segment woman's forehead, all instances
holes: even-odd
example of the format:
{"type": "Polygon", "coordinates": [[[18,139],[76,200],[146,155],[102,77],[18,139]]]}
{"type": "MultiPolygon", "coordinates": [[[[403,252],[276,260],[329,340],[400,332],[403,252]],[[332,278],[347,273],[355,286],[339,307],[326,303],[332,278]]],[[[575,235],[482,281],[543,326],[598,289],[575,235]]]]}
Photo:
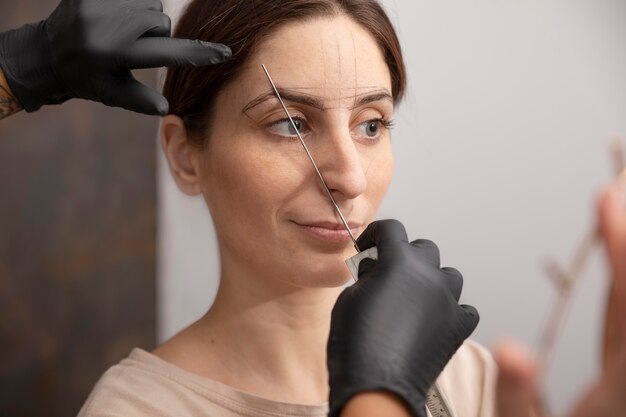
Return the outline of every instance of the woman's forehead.
{"type": "Polygon", "coordinates": [[[375,40],[367,31],[347,17],[337,16],[287,24],[276,31],[261,44],[243,71],[241,81],[245,84],[266,86],[267,81],[260,65],[265,64],[275,82],[286,88],[330,99],[339,99],[353,97],[368,90],[381,89],[391,90],[391,80],[389,70],[379,47],[375,40]]]}

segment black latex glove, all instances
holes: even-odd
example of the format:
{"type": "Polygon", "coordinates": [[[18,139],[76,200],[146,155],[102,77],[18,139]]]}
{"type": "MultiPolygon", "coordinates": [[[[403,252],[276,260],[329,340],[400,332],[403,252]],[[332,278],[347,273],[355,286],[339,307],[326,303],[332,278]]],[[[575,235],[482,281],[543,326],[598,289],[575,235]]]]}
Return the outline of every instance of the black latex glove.
{"type": "Polygon", "coordinates": [[[73,97],[92,100],[146,114],[167,114],[169,106],[166,99],[162,95],[138,82],[131,74],[131,69],[168,66],[217,64],[230,57],[231,51],[227,46],[192,40],[171,38],[171,23],[169,17],[162,13],[162,3],[158,0],[63,0],[47,20],[0,34],[0,63],[10,88],[24,109],[30,112],[38,110],[42,105],[62,103],[73,97]]]}
{"type": "Polygon", "coordinates": [[[371,223],[358,240],[359,247],[365,249],[374,246],[378,248],[379,260],[364,259],[359,266],[359,281],[342,292],[332,312],[331,329],[327,348],[330,391],[330,417],[337,417],[350,398],[361,392],[384,391],[396,394],[417,417],[426,416],[425,405],[426,394],[451,357],[479,323],[479,314],[473,306],[458,305],[463,283],[462,275],[455,268],[440,268],[439,250],[433,242],[419,239],[409,244],[404,226],[394,219],[371,223]]]}

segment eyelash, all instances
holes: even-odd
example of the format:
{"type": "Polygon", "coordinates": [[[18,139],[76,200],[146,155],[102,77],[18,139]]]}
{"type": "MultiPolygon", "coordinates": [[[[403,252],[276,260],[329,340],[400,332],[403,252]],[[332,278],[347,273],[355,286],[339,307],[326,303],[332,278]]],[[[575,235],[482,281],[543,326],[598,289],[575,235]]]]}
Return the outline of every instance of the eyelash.
{"type": "MultiPolygon", "coordinates": [[[[390,130],[395,127],[395,123],[393,119],[387,119],[382,117],[372,119],[359,123],[359,126],[368,124],[374,122],[376,122],[382,127],[386,130],[390,130]]],[[[305,135],[308,132],[306,131],[307,125],[306,120],[300,117],[292,116],[293,122],[301,122],[305,128],[299,130],[301,135],[305,135]]],[[[291,128],[291,123],[288,118],[284,118],[271,123],[268,126],[268,130],[283,123],[287,123],[289,128],[291,128]]],[[[284,140],[298,140],[298,135],[293,135],[287,136],[274,133],[270,133],[274,136],[284,140]]],[[[371,142],[376,142],[381,138],[379,136],[373,139],[367,139],[371,142]]]]}
{"type": "Polygon", "coordinates": [[[377,119],[373,119],[369,121],[367,121],[367,123],[375,121],[377,121],[382,124],[381,125],[387,129],[393,129],[395,126],[395,120],[391,119],[387,119],[383,117],[381,117],[377,119]]]}

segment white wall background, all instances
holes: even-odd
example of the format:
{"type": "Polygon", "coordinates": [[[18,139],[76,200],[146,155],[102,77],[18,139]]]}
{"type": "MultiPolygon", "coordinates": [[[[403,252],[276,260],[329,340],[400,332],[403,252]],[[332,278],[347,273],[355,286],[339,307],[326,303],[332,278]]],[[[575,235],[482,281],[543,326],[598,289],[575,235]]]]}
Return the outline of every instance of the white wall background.
{"type": "MultiPolygon", "coordinates": [[[[473,337],[488,346],[505,334],[535,346],[540,328],[554,294],[541,269],[540,260],[552,255],[562,263],[569,261],[579,241],[593,224],[595,197],[599,187],[612,176],[607,146],[612,136],[626,137],[626,3],[622,0],[562,0],[496,1],[386,0],[385,4],[397,27],[403,45],[409,73],[409,95],[397,114],[394,140],[397,162],[394,182],[379,215],[403,220],[412,238],[432,238],[441,248],[443,264],[460,269],[465,277],[464,301],[477,306],[483,319],[473,337]]],[[[217,283],[218,259],[210,218],[202,200],[186,198],[175,188],[161,155],[160,176],[159,339],[164,340],[203,314],[212,302],[217,283]]],[[[598,370],[607,273],[601,253],[597,251],[578,291],[558,346],[557,357],[549,371],[545,386],[555,410],[564,412],[598,370]]],[[[175,16],[181,7],[181,1],[165,0],[166,11],[175,16]]]]}

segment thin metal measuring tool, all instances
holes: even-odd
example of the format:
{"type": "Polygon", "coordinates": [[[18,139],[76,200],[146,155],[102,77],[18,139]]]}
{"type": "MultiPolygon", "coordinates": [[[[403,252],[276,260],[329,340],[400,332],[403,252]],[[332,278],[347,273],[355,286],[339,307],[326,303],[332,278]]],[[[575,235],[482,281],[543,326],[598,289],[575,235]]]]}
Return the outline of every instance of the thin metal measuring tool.
{"type": "Polygon", "coordinates": [[[309,150],[301,135],[280,94],[265,65],[263,63],[261,66],[291,124],[313,167],[323,186],[323,187],[342,223],[349,235],[358,254],[350,258],[345,261],[355,281],[358,281],[358,269],[360,261],[366,258],[377,259],[378,252],[376,247],[370,248],[362,252],[344,216],[335,200],[309,150]]]}
{"type": "Polygon", "coordinates": [[[266,64],[262,64],[263,71],[271,84],[276,95],[300,141],[322,184],[335,210],[339,216],[353,243],[353,246],[359,254],[361,251],[351,230],[345,218],[335,200],[313,158],[290,114],[282,98],[265,65],[266,64]]]}
{"type": "MultiPolygon", "coordinates": [[[[577,249],[571,264],[567,270],[561,269],[553,259],[546,263],[545,268],[547,274],[555,284],[558,293],[556,301],[551,310],[539,341],[538,356],[540,367],[544,372],[552,356],[558,335],[563,326],[565,316],[572,299],[573,294],[591,254],[601,240],[598,229],[592,229],[585,237],[577,249]]],[[[616,139],[611,147],[614,170],[619,181],[626,183],[626,163],[623,148],[620,141],[616,139]]]]}
{"type": "MultiPolygon", "coordinates": [[[[265,65],[261,64],[262,68],[272,87],[274,92],[289,120],[289,121],[305,151],[327,194],[349,235],[358,254],[345,261],[355,281],[358,280],[358,266],[361,260],[366,258],[377,259],[378,252],[376,247],[361,251],[352,232],[325,181],[298,129],[265,65]]],[[[445,397],[436,382],[427,394],[426,403],[428,409],[432,417],[454,417],[445,397]]]]}

